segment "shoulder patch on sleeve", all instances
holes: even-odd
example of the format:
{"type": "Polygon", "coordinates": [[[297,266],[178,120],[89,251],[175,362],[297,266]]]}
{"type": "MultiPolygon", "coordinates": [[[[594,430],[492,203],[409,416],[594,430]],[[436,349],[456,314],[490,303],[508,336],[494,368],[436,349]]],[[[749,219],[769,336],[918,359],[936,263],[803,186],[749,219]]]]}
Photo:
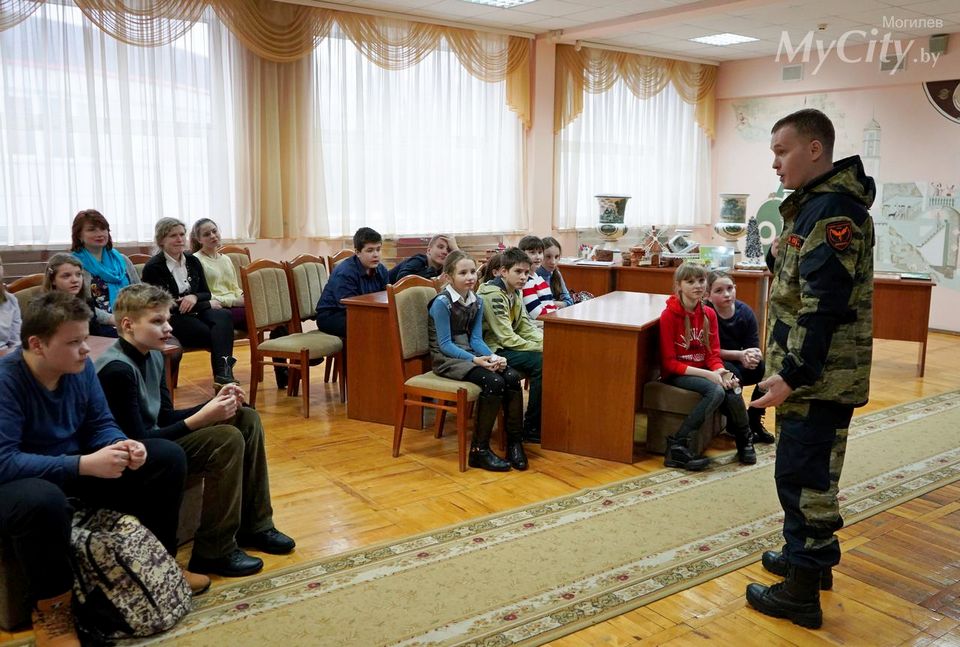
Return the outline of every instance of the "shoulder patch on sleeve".
{"type": "Polygon", "coordinates": [[[845,251],[850,245],[853,238],[853,227],[851,223],[841,221],[828,224],[825,229],[826,241],[831,247],[838,251],[845,251]]]}
{"type": "Polygon", "coordinates": [[[792,234],[788,236],[787,241],[786,241],[788,245],[797,249],[802,249],[804,242],[804,238],[797,234],[792,234]]]}

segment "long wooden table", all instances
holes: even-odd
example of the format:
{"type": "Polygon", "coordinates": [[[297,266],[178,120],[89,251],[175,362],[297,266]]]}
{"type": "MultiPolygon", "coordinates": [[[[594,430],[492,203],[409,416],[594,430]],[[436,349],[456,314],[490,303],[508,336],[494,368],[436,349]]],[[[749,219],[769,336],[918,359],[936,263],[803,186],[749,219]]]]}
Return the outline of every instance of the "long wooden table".
{"type": "MultiPolygon", "coordinates": [[[[346,376],[347,416],[351,419],[393,425],[402,382],[397,365],[399,351],[395,346],[389,333],[390,325],[386,292],[380,291],[341,300],[347,312],[346,376]]],[[[423,429],[423,409],[410,408],[405,419],[405,427],[423,429]]]]}
{"type": "Polygon", "coordinates": [[[659,354],[659,317],[665,306],[667,296],[618,290],[544,316],[543,394],[542,409],[542,444],[544,448],[628,463],[633,462],[635,416],[642,406],[643,385],[652,377],[651,368],[659,354]]]}
{"type": "Polygon", "coordinates": [[[920,342],[917,375],[921,378],[924,374],[929,325],[930,304],[934,282],[930,280],[919,280],[879,277],[874,278],[873,325],[873,338],[920,342]]]}
{"type": "MultiPolygon", "coordinates": [[[[569,290],[576,291],[586,290],[597,296],[615,291],[626,291],[659,294],[672,294],[674,267],[625,267],[621,265],[601,266],[586,266],[578,264],[564,264],[559,267],[569,290]]],[[[756,315],[762,336],[764,328],[766,312],[766,298],[768,290],[768,274],[763,271],[736,270],[730,273],[737,287],[737,298],[751,307],[756,315]]]]}

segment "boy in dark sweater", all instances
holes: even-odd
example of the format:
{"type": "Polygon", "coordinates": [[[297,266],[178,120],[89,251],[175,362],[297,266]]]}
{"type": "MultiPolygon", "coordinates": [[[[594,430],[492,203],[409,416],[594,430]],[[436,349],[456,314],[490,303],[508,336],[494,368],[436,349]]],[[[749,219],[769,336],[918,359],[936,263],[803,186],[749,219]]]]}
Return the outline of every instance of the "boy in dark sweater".
{"type": "Polygon", "coordinates": [[[430,239],[425,253],[416,254],[403,260],[388,272],[388,283],[395,283],[401,278],[413,274],[431,279],[443,276],[443,268],[445,260],[448,254],[456,249],[453,237],[445,234],[437,234],[430,239]]]}
{"type": "Polygon", "coordinates": [[[162,438],[173,441],[186,452],[188,472],[204,476],[204,495],[200,525],[195,536],[190,570],[232,577],[250,575],[262,569],[263,561],[244,552],[239,545],[274,554],[287,554],[296,546],[293,540],[276,529],[273,522],[262,424],[256,411],[241,406],[244,394],[238,385],[228,384],[210,402],[180,411],[173,408],[166,385],[161,351],[172,330],[169,321],[172,298],[162,289],[146,283],[121,289],[114,308],[120,339],[96,361],[98,375],[110,407],[118,423],[132,437],[140,439],[162,438]]]}
{"type": "MultiPolygon", "coordinates": [[[[141,442],[126,438],[113,419],[90,361],[87,341],[91,311],[80,299],[62,292],[49,292],[24,304],[21,329],[22,347],[0,360],[0,533],[10,544],[29,581],[29,592],[36,605],[33,616],[36,645],[79,645],[71,611],[73,573],[70,562],[71,507],[67,497],[77,498],[87,506],[108,508],[135,515],[161,542],[171,555],[176,555],[176,530],[187,465],[182,448],[167,440],[152,439],[141,442]]],[[[208,577],[184,573],[195,593],[209,587],[208,577]]]]}
{"type": "Polygon", "coordinates": [[[388,282],[388,274],[386,268],[380,261],[381,256],[382,238],[379,233],[369,227],[362,227],[355,232],[353,239],[355,255],[342,261],[333,269],[316,307],[316,323],[320,331],[343,338],[346,338],[346,307],[341,303],[344,298],[385,290],[388,282]]]}

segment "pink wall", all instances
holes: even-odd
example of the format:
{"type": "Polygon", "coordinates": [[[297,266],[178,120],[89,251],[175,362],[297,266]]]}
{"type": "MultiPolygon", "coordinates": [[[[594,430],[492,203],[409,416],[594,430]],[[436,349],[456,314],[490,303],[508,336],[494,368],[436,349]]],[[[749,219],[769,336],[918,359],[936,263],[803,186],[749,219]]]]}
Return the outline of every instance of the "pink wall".
{"type": "MultiPolygon", "coordinates": [[[[930,104],[922,88],[923,81],[960,79],[960,34],[953,34],[947,51],[934,66],[909,60],[906,71],[892,75],[880,72],[878,62],[846,63],[831,55],[816,75],[811,73],[817,61],[805,64],[806,79],[789,83],[780,80],[781,63],[769,58],[724,63],[720,67],[718,83],[717,128],[713,159],[715,193],[749,193],[748,213],[754,213],[779,183],[771,167],[772,158],[769,149],[769,129],[777,118],[805,106],[822,108],[838,126],[835,159],[862,153],[863,129],[874,119],[881,127],[880,157],[876,176],[879,202],[882,182],[932,181],[960,185],[960,125],[943,117],[930,104]]],[[[934,291],[930,324],[933,328],[960,331],[960,300],[953,282],[944,281],[934,291]]],[[[866,57],[866,46],[846,50],[846,58],[866,57]]],[[[916,42],[912,55],[927,41],[916,42]]]]}

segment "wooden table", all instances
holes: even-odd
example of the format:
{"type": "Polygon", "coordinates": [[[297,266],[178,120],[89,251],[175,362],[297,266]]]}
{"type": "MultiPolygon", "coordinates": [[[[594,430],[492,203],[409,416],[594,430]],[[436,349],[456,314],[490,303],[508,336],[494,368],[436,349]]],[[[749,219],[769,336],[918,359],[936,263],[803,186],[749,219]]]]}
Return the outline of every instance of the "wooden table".
{"type": "Polygon", "coordinates": [[[542,425],[542,444],[544,448],[628,463],[633,463],[635,415],[641,409],[643,386],[650,378],[651,364],[659,355],[659,317],[665,306],[667,297],[663,295],[616,291],[542,317],[544,330],[542,425]]]}
{"type": "Polygon", "coordinates": [[[930,303],[934,282],[930,280],[919,280],[879,277],[874,278],[873,317],[873,338],[920,342],[917,375],[923,378],[925,367],[925,359],[929,326],[930,303]]]}
{"type": "MultiPolygon", "coordinates": [[[[673,277],[676,267],[625,267],[621,265],[605,266],[585,266],[577,264],[571,265],[564,264],[559,267],[569,291],[587,290],[597,296],[614,291],[625,291],[667,295],[673,293],[673,277]]],[[[751,307],[756,315],[760,329],[760,336],[763,340],[766,311],[766,298],[768,290],[768,273],[763,271],[752,271],[736,270],[730,273],[737,287],[737,298],[751,307]]]]}
{"type": "MultiPolygon", "coordinates": [[[[353,419],[390,425],[394,425],[397,402],[401,384],[397,368],[398,349],[394,346],[389,330],[390,325],[386,292],[381,291],[342,299],[347,312],[346,372],[347,388],[347,417],[353,419]]],[[[419,408],[409,408],[404,427],[423,429],[423,410],[419,408]]]]}

